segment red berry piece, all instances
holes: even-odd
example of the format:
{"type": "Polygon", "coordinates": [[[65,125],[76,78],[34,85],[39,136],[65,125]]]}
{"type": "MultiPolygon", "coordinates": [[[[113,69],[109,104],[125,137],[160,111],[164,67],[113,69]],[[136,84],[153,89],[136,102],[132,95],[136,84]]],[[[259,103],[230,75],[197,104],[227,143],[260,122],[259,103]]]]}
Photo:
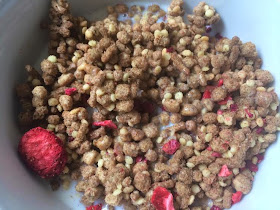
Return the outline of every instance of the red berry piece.
{"type": "Polygon", "coordinates": [[[221,210],[221,208],[217,206],[213,205],[210,210],[221,210]]]}
{"type": "Polygon", "coordinates": [[[236,112],[238,109],[238,105],[236,104],[231,104],[230,107],[231,112],[236,112]]]}
{"type": "Polygon", "coordinates": [[[228,169],[227,165],[223,165],[218,175],[218,176],[223,177],[227,177],[231,175],[233,173],[228,169]]]}
{"type": "Polygon", "coordinates": [[[173,204],[173,195],[166,189],[162,187],[157,187],[153,192],[153,194],[151,198],[151,202],[154,206],[156,210],[175,210],[173,204]]]}
{"type": "Polygon", "coordinates": [[[222,155],[221,154],[217,152],[213,152],[211,155],[212,156],[218,158],[222,157],[222,155]]]}
{"type": "Polygon", "coordinates": [[[232,194],[232,204],[234,204],[240,202],[240,200],[241,200],[243,195],[242,192],[238,191],[237,192],[232,194]]]}
{"type": "Polygon", "coordinates": [[[65,94],[69,96],[70,96],[77,91],[77,89],[73,87],[71,88],[69,88],[65,89],[65,94]]]}
{"type": "Polygon", "coordinates": [[[177,150],[179,147],[180,149],[180,144],[177,140],[173,139],[169,141],[163,145],[162,150],[166,153],[170,155],[174,154],[177,150]]]}
{"type": "Polygon", "coordinates": [[[63,170],[66,164],[67,160],[67,154],[63,147],[62,141],[53,133],[47,130],[40,127],[37,127],[30,130],[24,134],[18,146],[18,151],[22,158],[29,168],[43,178],[50,178],[59,175],[63,170]]]}
{"type": "Polygon", "coordinates": [[[96,204],[98,205],[93,205],[86,207],[86,210],[102,210],[102,204],[96,204]]]}
{"type": "Polygon", "coordinates": [[[104,120],[106,121],[94,122],[93,121],[93,125],[96,126],[101,126],[113,129],[117,129],[116,123],[115,125],[112,121],[113,120],[104,120]]]}

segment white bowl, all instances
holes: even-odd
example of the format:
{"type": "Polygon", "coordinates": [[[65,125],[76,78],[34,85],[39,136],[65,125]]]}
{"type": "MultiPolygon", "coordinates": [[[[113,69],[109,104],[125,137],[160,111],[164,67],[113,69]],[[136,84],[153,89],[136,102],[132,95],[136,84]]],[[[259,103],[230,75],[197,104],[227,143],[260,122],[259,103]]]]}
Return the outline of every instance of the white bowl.
{"type": "MultiPolygon", "coordinates": [[[[83,205],[79,204],[79,194],[75,190],[52,192],[45,182],[29,172],[19,159],[17,152],[17,146],[20,136],[17,120],[17,108],[14,90],[15,85],[24,78],[24,65],[29,64],[35,64],[46,55],[47,32],[40,29],[40,22],[47,18],[49,1],[27,0],[0,0],[0,98],[0,133],[1,137],[0,144],[0,210],[18,210],[71,209],[86,209],[83,205]]],[[[219,24],[218,29],[223,35],[230,37],[236,35],[240,37],[242,41],[251,41],[255,43],[264,63],[262,68],[270,70],[275,77],[276,90],[279,95],[280,77],[279,73],[280,63],[279,55],[280,45],[279,37],[280,31],[279,27],[280,17],[280,1],[242,0],[208,0],[209,4],[214,6],[221,15],[223,22],[219,24]]],[[[256,176],[252,192],[239,203],[233,206],[232,210],[262,210],[266,209],[273,210],[280,210],[278,191],[280,184],[278,178],[280,173],[279,160],[280,142],[275,142],[268,150],[256,176]]],[[[121,1],[111,0],[102,1],[94,0],[70,0],[74,14],[84,15],[88,17],[104,17],[105,5],[115,4],[121,1]]],[[[200,1],[196,0],[189,0],[185,6],[188,13],[200,1]]],[[[124,1],[130,4],[149,5],[152,1],[144,0],[137,1],[124,1]]],[[[165,9],[170,1],[157,0],[165,9]]]]}

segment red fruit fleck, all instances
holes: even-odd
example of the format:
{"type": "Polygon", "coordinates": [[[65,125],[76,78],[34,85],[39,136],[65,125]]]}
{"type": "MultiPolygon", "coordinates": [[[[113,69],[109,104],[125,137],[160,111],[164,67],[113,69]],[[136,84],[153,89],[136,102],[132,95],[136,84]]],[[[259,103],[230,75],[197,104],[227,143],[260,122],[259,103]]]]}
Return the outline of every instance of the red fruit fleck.
{"type": "Polygon", "coordinates": [[[251,161],[247,161],[246,167],[252,172],[257,172],[258,170],[258,166],[257,165],[252,163],[251,161]]]}
{"type": "Polygon", "coordinates": [[[250,119],[251,117],[252,119],[253,115],[251,112],[250,114],[250,112],[247,108],[245,109],[244,110],[250,119]]]}
{"type": "Polygon", "coordinates": [[[175,210],[173,204],[173,195],[166,189],[162,187],[157,187],[153,192],[153,194],[151,198],[151,202],[154,206],[156,210],[175,210]]]}
{"type": "Polygon", "coordinates": [[[238,105],[236,104],[231,104],[230,107],[231,112],[236,112],[238,109],[238,105]]]}
{"type": "Polygon", "coordinates": [[[205,90],[205,92],[203,94],[202,99],[207,99],[211,98],[211,92],[209,90],[205,90]]]}
{"type": "Polygon", "coordinates": [[[143,162],[147,163],[147,159],[142,156],[138,156],[137,158],[136,156],[136,163],[141,162],[143,162]]]}
{"type": "Polygon", "coordinates": [[[219,105],[226,105],[229,100],[232,100],[232,97],[231,96],[227,96],[224,100],[218,102],[219,105]]]}
{"type": "Polygon", "coordinates": [[[221,87],[223,84],[223,79],[220,79],[218,82],[217,87],[221,87]]]}
{"type": "Polygon", "coordinates": [[[222,110],[218,110],[217,113],[218,115],[222,115],[223,113],[223,111],[222,110]]]}
{"type": "Polygon", "coordinates": [[[163,105],[161,108],[162,111],[166,111],[166,110],[163,105]]]}
{"type": "Polygon", "coordinates": [[[206,31],[206,33],[210,33],[212,31],[212,27],[210,25],[206,25],[205,27],[206,31]]]}
{"type": "Polygon", "coordinates": [[[86,207],[86,210],[102,210],[102,204],[97,204],[99,205],[93,205],[86,207]]]}
{"type": "Polygon", "coordinates": [[[222,39],[224,37],[219,33],[218,33],[214,36],[218,39],[222,39]]]}
{"type": "Polygon", "coordinates": [[[256,131],[257,134],[261,134],[264,130],[264,128],[262,127],[258,127],[256,131]]]}
{"type": "Polygon", "coordinates": [[[117,129],[117,126],[111,121],[113,120],[104,120],[106,121],[94,122],[93,121],[93,125],[96,126],[102,126],[113,129],[117,129]]]}
{"type": "Polygon", "coordinates": [[[206,149],[209,151],[212,151],[212,149],[209,145],[206,149]]]}
{"type": "Polygon", "coordinates": [[[66,164],[67,160],[67,154],[64,148],[61,140],[53,133],[47,130],[40,127],[37,127],[30,130],[24,134],[19,143],[18,147],[18,151],[22,158],[29,168],[43,178],[50,178],[59,175],[63,170],[66,164]]]}
{"type": "Polygon", "coordinates": [[[166,52],[170,53],[174,52],[174,48],[172,47],[169,48],[168,49],[167,47],[166,52]]]}
{"type": "Polygon", "coordinates": [[[180,144],[177,140],[173,139],[169,141],[163,145],[162,150],[166,153],[171,155],[175,153],[176,152],[179,147],[180,149],[180,144]]]}
{"type": "Polygon", "coordinates": [[[227,165],[223,165],[218,175],[218,176],[223,177],[227,177],[231,175],[233,173],[228,169],[227,165]]]}
{"type": "Polygon", "coordinates": [[[263,154],[259,154],[255,156],[258,158],[258,163],[262,162],[264,159],[264,155],[263,154]]]}
{"type": "Polygon", "coordinates": [[[70,96],[77,91],[77,89],[73,87],[71,88],[69,88],[65,89],[65,94],[69,96],[70,96]]]}
{"type": "Polygon", "coordinates": [[[211,94],[212,92],[215,88],[215,86],[207,86],[205,89],[204,93],[203,94],[202,99],[206,99],[211,98],[211,94]]]}
{"type": "Polygon", "coordinates": [[[217,152],[213,152],[211,155],[212,156],[218,158],[222,157],[222,155],[221,154],[217,152]]]}
{"type": "Polygon", "coordinates": [[[217,206],[213,205],[210,210],[221,210],[221,208],[217,206]]]}
{"type": "Polygon", "coordinates": [[[243,194],[241,193],[243,192],[238,191],[237,192],[232,194],[232,204],[234,204],[240,202],[241,199],[243,194]]]}

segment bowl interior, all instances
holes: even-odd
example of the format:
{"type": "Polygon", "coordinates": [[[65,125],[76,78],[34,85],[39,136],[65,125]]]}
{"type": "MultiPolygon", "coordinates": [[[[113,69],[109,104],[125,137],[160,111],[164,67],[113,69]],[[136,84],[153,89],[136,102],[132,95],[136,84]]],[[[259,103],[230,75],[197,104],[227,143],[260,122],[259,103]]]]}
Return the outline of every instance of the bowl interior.
{"type": "MultiPolygon", "coordinates": [[[[47,31],[40,29],[40,23],[47,18],[49,5],[48,1],[26,0],[1,0],[0,5],[0,63],[2,64],[0,74],[0,95],[1,99],[0,108],[0,133],[1,137],[0,144],[0,209],[62,209],[84,209],[83,205],[79,204],[79,194],[74,191],[74,182],[70,191],[59,190],[53,193],[44,181],[30,173],[21,162],[17,154],[17,144],[20,138],[20,134],[16,116],[18,111],[14,89],[15,85],[25,79],[24,66],[30,64],[38,68],[40,60],[47,56],[47,31]]],[[[213,1],[207,0],[209,4],[214,6],[220,14],[223,20],[216,28],[223,36],[232,37],[236,35],[240,37],[243,42],[250,41],[256,44],[258,51],[263,59],[263,68],[271,71],[275,78],[275,87],[278,94],[280,90],[280,77],[278,72],[280,64],[279,54],[280,44],[278,36],[280,31],[279,27],[280,17],[278,13],[280,9],[280,1],[267,2],[250,0],[245,1],[239,0],[217,0],[213,1]]],[[[231,209],[238,210],[244,209],[255,210],[269,209],[274,210],[279,209],[277,191],[280,187],[280,183],[276,181],[280,172],[277,159],[279,159],[280,143],[276,142],[267,151],[264,163],[260,164],[260,169],[256,176],[252,192],[243,199],[241,203],[234,205],[231,209]]],[[[120,2],[125,2],[131,5],[150,5],[156,2],[166,9],[170,1],[150,1],[146,0],[130,1],[109,0],[105,1],[89,0],[70,0],[72,10],[74,14],[96,19],[105,16],[106,6],[120,2]]],[[[188,14],[199,1],[193,0],[185,3],[185,8],[188,14]]]]}

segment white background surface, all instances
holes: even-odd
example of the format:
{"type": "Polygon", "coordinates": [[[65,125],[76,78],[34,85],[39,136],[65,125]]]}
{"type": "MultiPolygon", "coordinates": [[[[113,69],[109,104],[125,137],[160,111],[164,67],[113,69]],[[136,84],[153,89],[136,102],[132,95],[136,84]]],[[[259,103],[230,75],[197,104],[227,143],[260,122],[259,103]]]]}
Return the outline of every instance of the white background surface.
{"type": "MultiPolygon", "coordinates": [[[[48,1],[38,0],[0,0],[0,107],[0,210],[38,210],[61,209],[65,210],[72,209],[86,209],[79,202],[79,195],[74,191],[60,191],[53,193],[47,185],[40,179],[29,173],[19,160],[16,149],[20,136],[16,122],[16,99],[14,95],[14,87],[23,77],[25,64],[36,64],[44,51],[45,53],[46,31],[39,30],[40,21],[47,17],[48,1]]],[[[274,0],[266,1],[258,0],[208,0],[209,4],[213,5],[222,16],[223,22],[219,24],[218,29],[224,35],[230,37],[237,35],[244,41],[251,41],[255,43],[264,61],[263,69],[269,69],[276,78],[276,89],[279,95],[280,85],[280,40],[280,0],[274,0]]],[[[234,205],[233,210],[280,210],[278,193],[280,188],[279,176],[280,172],[279,162],[280,158],[280,143],[278,142],[270,147],[256,176],[252,192],[243,199],[241,203],[234,205]]],[[[105,6],[120,1],[112,0],[70,0],[74,14],[84,15],[92,17],[104,16],[105,6]]],[[[185,6],[187,13],[200,1],[194,0],[188,0],[185,6]]],[[[140,3],[147,5],[154,1],[138,0],[140,1],[124,1],[136,4],[140,3]]],[[[170,1],[159,0],[161,6],[167,6],[170,1]]]]}

